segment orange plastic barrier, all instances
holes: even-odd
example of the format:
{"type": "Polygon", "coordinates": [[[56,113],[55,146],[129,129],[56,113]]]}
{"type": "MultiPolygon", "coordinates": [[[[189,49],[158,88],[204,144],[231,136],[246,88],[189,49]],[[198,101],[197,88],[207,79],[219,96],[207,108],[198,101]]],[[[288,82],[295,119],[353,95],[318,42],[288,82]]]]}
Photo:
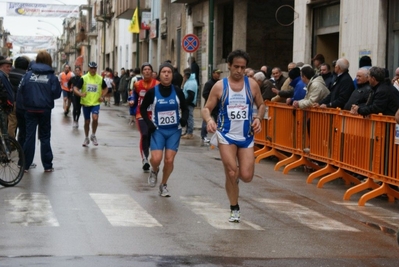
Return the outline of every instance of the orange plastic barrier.
{"type": "Polygon", "coordinates": [[[320,178],[316,186],[320,188],[326,183],[341,177],[348,184],[356,185],[345,192],[344,199],[348,200],[352,195],[368,189],[372,189],[360,198],[358,204],[363,205],[369,200],[383,194],[387,194],[390,202],[399,199],[399,192],[391,186],[399,186],[399,169],[398,165],[399,155],[399,128],[397,138],[395,134],[395,122],[392,116],[372,115],[368,118],[352,115],[348,112],[337,109],[309,109],[305,110],[295,109],[284,104],[267,101],[268,111],[268,119],[262,120],[262,132],[255,136],[255,143],[263,147],[255,152],[256,162],[273,155],[280,159],[275,166],[275,171],[285,166],[283,172],[287,173],[292,169],[305,164],[316,170],[308,176],[307,183],[311,183],[315,178],[320,178]],[[366,181],[362,183],[353,174],[367,177],[366,181]]]}
{"type": "Polygon", "coordinates": [[[262,120],[262,130],[260,134],[255,135],[255,143],[264,147],[254,153],[256,158],[254,162],[259,163],[261,159],[268,158],[266,157],[274,156],[281,160],[286,158],[287,156],[282,153],[276,149],[276,145],[273,141],[273,137],[275,136],[276,123],[276,109],[269,107],[274,102],[265,101],[266,106],[266,115],[265,113],[266,118],[262,120]]]}

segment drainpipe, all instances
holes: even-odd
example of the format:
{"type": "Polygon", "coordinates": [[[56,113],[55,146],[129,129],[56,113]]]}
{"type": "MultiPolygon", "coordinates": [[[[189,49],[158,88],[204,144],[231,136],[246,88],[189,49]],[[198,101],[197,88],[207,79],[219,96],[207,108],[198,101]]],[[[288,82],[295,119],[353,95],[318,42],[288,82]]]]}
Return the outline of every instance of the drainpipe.
{"type": "Polygon", "coordinates": [[[211,79],[211,73],[213,66],[213,54],[214,46],[213,48],[214,40],[213,41],[214,33],[214,0],[209,0],[209,35],[208,40],[209,38],[208,51],[208,79],[211,79]]]}
{"type": "Polygon", "coordinates": [[[102,13],[103,19],[103,61],[102,59],[103,70],[105,70],[105,64],[106,46],[106,12],[106,1],[103,1],[102,13]]]}
{"type": "MultiPolygon", "coordinates": [[[[137,33],[136,38],[136,67],[139,67],[139,49],[140,51],[139,46],[139,34],[141,33],[137,33]]],[[[137,7],[138,11],[137,18],[140,22],[139,18],[140,16],[140,0],[137,0],[137,7]]],[[[141,24],[139,24],[140,26],[138,27],[141,27],[141,24]]]]}

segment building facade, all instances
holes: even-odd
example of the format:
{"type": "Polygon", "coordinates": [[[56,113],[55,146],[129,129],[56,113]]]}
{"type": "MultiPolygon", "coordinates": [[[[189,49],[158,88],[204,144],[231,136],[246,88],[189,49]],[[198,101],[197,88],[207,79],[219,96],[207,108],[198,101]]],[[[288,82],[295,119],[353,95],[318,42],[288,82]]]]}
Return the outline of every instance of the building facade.
{"type": "Polygon", "coordinates": [[[373,65],[385,67],[390,71],[391,75],[399,64],[399,5],[398,1],[390,0],[382,0],[378,1],[370,0],[351,0],[331,1],[311,0],[313,1],[301,0],[295,0],[295,12],[298,14],[294,24],[294,38],[293,61],[299,61],[308,62],[313,55],[320,53],[324,55],[327,63],[331,64],[332,60],[342,57],[348,58],[350,65],[350,72],[353,78],[358,68],[359,57],[366,55],[372,59],[373,65]]]}
{"type": "Polygon", "coordinates": [[[391,73],[399,66],[399,1],[391,0],[283,0],[277,1],[263,0],[105,0],[88,0],[87,5],[81,7],[81,17],[67,24],[60,44],[59,55],[61,63],[69,62],[73,66],[79,57],[85,62],[96,61],[101,69],[108,67],[117,70],[123,67],[130,69],[149,61],[155,68],[165,60],[170,60],[180,71],[189,66],[187,61],[190,56],[194,56],[200,68],[200,88],[208,79],[212,69],[219,68],[227,72],[227,56],[232,50],[240,48],[245,50],[252,56],[248,66],[258,70],[263,64],[272,67],[278,66],[284,71],[290,61],[309,63],[314,55],[319,53],[324,54],[327,64],[340,57],[346,57],[350,62],[350,72],[353,77],[357,71],[359,58],[364,55],[371,56],[374,65],[387,67],[391,73]],[[196,34],[200,41],[199,49],[191,54],[184,51],[182,47],[182,40],[186,34],[196,34]],[[138,7],[142,30],[137,34],[130,33],[128,29],[134,10],[138,7]]]}

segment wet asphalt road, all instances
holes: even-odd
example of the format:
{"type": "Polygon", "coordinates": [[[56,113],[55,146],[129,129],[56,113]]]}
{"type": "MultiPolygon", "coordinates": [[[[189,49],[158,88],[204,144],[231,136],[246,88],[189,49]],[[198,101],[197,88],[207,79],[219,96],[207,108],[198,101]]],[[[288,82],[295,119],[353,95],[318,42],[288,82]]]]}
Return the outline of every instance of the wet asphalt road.
{"type": "Polygon", "coordinates": [[[138,146],[139,135],[136,128],[128,124],[127,107],[101,107],[99,128],[97,134],[99,146],[81,147],[84,138],[82,118],[79,129],[72,129],[71,115],[65,118],[62,112],[61,101],[57,101],[52,120],[52,142],[55,173],[44,173],[41,164],[38,144],[35,159],[38,167],[26,174],[20,184],[13,188],[0,188],[0,266],[224,266],[399,266],[399,252],[394,232],[399,224],[398,203],[390,203],[385,199],[372,200],[364,207],[356,206],[359,195],[352,197],[351,201],[343,201],[342,197],[347,187],[340,181],[330,183],[320,190],[314,184],[306,184],[306,173],[299,169],[286,175],[273,170],[275,160],[264,160],[256,166],[254,181],[248,184],[240,183],[240,204],[243,221],[239,224],[228,223],[228,203],[224,188],[224,176],[217,150],[211,149],[200,141],[198,130],[193,140],[182,140],[176,159],[175,169],[168,184],[172,198],[162,198],[158,196],[157,189],[147,186],[147,174],[142,172],[138,146]]]}

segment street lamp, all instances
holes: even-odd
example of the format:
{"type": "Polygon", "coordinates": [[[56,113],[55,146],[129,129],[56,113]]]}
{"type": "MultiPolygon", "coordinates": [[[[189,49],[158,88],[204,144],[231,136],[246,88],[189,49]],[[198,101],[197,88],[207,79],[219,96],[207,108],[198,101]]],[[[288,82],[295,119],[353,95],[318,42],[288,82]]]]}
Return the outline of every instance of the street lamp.
{"type": "Polygon", "coordinates": [[[48,30],[38,27],[37,26],[37,30],[40,30],[45,31],[51,34],[53,37],[56,36],[55,34],[48,30]]]}
{"type": "Polygon", "coordinates": [[[47,21],[44,21],[39,19],[38,22],[46,23],[50,25],[55,28],[56,28],[57,32],[58,30],[59,35],[62,35],[61,31],[57,28],[59,27],[57,27],[53,24],[47,21]]]}

